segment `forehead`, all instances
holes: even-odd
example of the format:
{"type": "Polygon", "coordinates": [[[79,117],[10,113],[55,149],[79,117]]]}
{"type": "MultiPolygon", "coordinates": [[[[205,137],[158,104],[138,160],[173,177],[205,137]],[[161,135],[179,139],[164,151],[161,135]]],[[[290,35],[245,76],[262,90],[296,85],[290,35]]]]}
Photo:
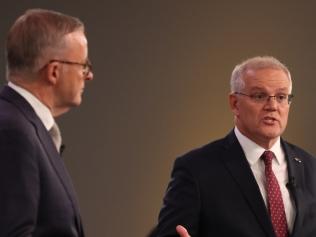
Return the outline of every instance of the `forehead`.
{"type": "Polygon", "coordinates": [[[79,31],[76,31],[69,33],[65,35],[65,39],[66,43],[70,46],[73,45],[77,45],[82,47],[86,47],[88,43],[87,40],[87,39],[83,31],[81,30],[77,30],[79,31]]]}
{"type": "Polygon", "coordinates": [[[66,49],[68,55],[69,53],[69,56],[74,57],[83,58],[87,56],[87,39],[83,31],[79,30],[79,31],[72,32],[66,35],[65,34],[66,49]]]}
{"type": "Polygon", "coordinates": [[[268,90],[266,91],[275,90],[287,90],[289,91],[291,87],[291,83],[289,79],[287,74],[281,69],[277,69],[265,68],[266,69],[252,70],[247,70],[245,73],[243,78],[245,83],[245,88],[249,90],[259,89],[268,90]]]}

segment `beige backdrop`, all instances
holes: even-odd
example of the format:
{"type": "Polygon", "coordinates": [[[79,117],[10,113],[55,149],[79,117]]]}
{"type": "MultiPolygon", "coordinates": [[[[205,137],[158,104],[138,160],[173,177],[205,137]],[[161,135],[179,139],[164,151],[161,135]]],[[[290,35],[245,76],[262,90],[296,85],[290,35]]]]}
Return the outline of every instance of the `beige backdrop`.
{"type": "MultiPolygon", "coordinates": [[[[291,3],[287,1],[203,1],[205,2],[176,0],[144,1],[95,0],[83,1],[42,1],[38,0],[26,1],[12,0],[2,4],[0,11],[1,19],[0,23],[1,53],[6,33],[16,17],[28,8],[36,7],[49,8],[77,16],[85,22],[90,45],[90,57],[94,66],[95,80],[87,85],[82,107],[73,110],[59,120],[66,146],[65,160],[72,176],[79,196],[87,236],[98,237],[143,237],[154,226],[175,157],[193,148],[225,135],[232,127],[232,116],[228,106],[229,78],[234,65],[244,59],[256,55],[274,55],[288,65],[293,75],[295,96],[290,117],[289,126],[284,137],[289,140],[316,154],[314,124],[316,116],[315,109],[316,105],[315,94],[316,81],[314,77],[316,69],[315,52],[316,52],[315,5],[311,1],[291,3]]],[[[4,66],[1,65],[1,76],[4,83],[4,66]]],[[[4,60],[2,55],[0,63],[4,65],[4,60]]]]}

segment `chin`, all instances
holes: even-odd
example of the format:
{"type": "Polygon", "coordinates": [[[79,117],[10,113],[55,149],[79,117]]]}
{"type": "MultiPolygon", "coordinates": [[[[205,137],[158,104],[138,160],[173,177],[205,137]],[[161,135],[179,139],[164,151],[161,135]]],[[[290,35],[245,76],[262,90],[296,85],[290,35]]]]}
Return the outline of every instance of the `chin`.
{"type": "Polygon", "coordinates": [[[77,107],[81,104],[81,100],[80,102],[78,101],[73,101],[67,104],[69,105],[68,106],[66,106],[70,108],[77,107]]]}
{"type": "Polygon", "coordinates": [[[73,106],[75,107],[81,105],[82,101],[82,100],[81,96],[80,98],[77,98],[77,99],[73,101],[73,106]]]}
{"type": "Polygon", "coordinates": [[[272,126],[270,127],[266,127],[262,128],[261,132],[264,134],[266,134],[268,136],[272,136],[272,137],[276,136],[276,137],[280,135],[282,132],[282,128],[281,130],[280,126],[272,126]]]}
{"type": "Polygon", "coordinates": [[[281,135],[281,131],[278,129],[266,129],[262,130],[257,132],[259,132],[258,135],[260,134],[261,137],[269,140],[273,140],[280,136],[281,135]]]}
{"type": "Polygon", "coordinates": [[[271,139],[272,140],[277,138],[282,134],[279,132],[267,132],[269,133],[264,133],[264,135],[267,139],[271,139]]]}
{"type": "Polygon", "coordinates": [[[74,103],[73,107],[77,107],[81,105],[81,100],[80,102],[74,103]]]}

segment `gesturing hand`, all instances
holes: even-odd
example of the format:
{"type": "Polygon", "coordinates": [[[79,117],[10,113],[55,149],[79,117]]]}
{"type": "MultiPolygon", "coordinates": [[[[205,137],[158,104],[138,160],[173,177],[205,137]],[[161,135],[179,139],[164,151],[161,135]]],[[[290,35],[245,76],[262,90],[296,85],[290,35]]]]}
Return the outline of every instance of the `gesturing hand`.
{"type": "Polygon", "coordinates": [[[181,226],[183,225],[178,225],[177,227],[176,225],[176,230],[180,237],[190,237],[190,236],[188,232],[185,227],[181,226]]]}

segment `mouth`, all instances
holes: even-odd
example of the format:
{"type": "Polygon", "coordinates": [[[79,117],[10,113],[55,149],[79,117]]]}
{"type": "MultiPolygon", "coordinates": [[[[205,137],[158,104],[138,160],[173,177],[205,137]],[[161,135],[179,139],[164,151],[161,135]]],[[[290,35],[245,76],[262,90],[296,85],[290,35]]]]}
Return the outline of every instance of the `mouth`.
{"type": "Polygon", "coordinates": [[[268,125],[274,125],[279,122],[275,117],[270,116],[266,116],[263,118],[263,122],[268,125]]]}

